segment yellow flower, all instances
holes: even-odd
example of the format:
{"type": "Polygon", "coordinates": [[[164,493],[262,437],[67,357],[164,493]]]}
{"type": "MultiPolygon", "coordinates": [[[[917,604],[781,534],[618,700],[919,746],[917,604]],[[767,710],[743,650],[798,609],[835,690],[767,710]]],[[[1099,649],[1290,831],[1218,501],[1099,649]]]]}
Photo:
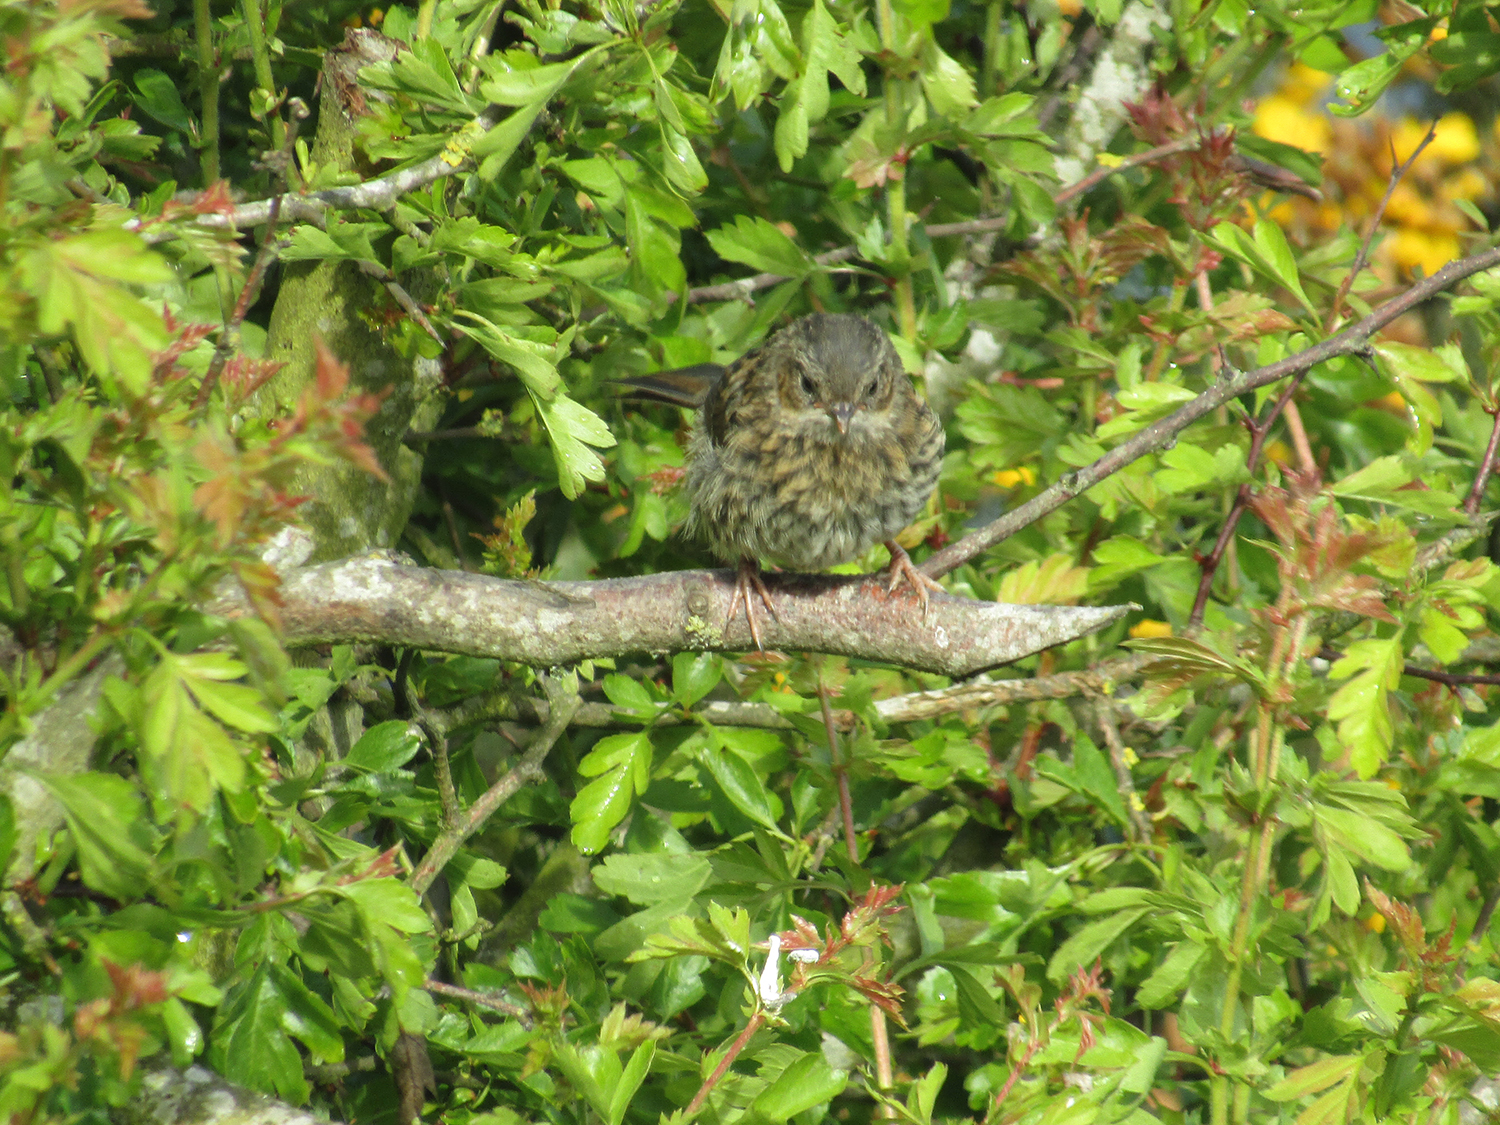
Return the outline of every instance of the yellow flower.
{"type": "Polygon", "coordinates": [[[1365,928],[1371,932],[1379,934],[1384,932],[1386,928],[1386,921],[1383,915],[1377,913],[1372,915],[1364,921],[1365,928]]]}
{"type": "MultiPolygon", "coordinates": [[[[1433,161],[1442,161],[1452,165],[1462,164],[1473,160],[1479,155],[1480,147],[1473,121],[1465,114],[1454,112],[1443,116],[1436,124],[1434,139],[1418,158],[1417,165],[1423,165],[1433,161]]],[[[1408,117],[1400,122],[1392,132],[1391,141],[1398,162],[1405,162],[1427,134],[1428,126],[1408,117]]]]}
{"type": "Polygon", "coordinates": [[[1267,139],[1318,153],[1326,152],[1331,144],[1332,132],[1330,123],[1322,114],[1308,109],[1292,98],[1282,93],[1276,93],[1262,100],[1257,108],[1253,129],[1256,134],[1267,139]]]}
{"type": "Polygon", "coordinates": [[[1142,619],[1130,628],[1128,632],[1131,637],[1137,639],[1170,637],[1174,634],[1170,623],[1149,619],[1142,619]]]}
{"type": "Polygon", "coordinates": [[[998,486],[1004,488],[1013,488],[1020,484],[1031,485],[1036,482],[1036,473],[1028,466],[1021,466],[1015,469],[1000,470],[991,475],[991,480],[998,486]]]}
{"type": "Polygon", "coordinates": [[[1327,90],[1332,80],[1330,74],[1299,62],[1289,68],[1284,77],[1279,94],[1300,104],[1307,104],[1327,90]]]}
{"type": "Polygon", "coordinates": [[[1282,466],[1291,465],[1293,458],[1293,452],[1287,444],[1279,439],[1273,439],[1265,445],[1263,453],[1266,459],[1282,466]]]}
{"type": "Polygon", "coordinates": [[[1409,228],[1404,228],[1397,231],[1384,245],[1383,249],[1396,264],[1409,271],[1419,266],[1425,276],[1429,276],[1461,255],[1457,238],[1451,233],[1435,233],[1409,228]]]}
{"type": "Polygon", "coordinates": [[[1474,160],[1480,155],[1480,146],[1473,121],[1466,114],[1454,112],[1446,115],[1438,121],[1434,140],[1429,147],[1450,164],[1463,164],[1474,160]]]}
{"type": "Polygon", "coordinates": [[[1386,210],[1386,217],[1398,225],[1405,226],[1424,227],[1429,225],[1432,218],[1430,205],[1408,181],[1399,182],[1392,192],[1386,210]]]}
{"type": "Polygon", "coordinates": [[[1484,175],[1476,168],[1470,166],[1461,169],[1445,179],[1443,183],[1444,194],[1450,199],[1463,199],[1472,201],[1488,196],[1490,192],[1490,184],[1484,175]]]}

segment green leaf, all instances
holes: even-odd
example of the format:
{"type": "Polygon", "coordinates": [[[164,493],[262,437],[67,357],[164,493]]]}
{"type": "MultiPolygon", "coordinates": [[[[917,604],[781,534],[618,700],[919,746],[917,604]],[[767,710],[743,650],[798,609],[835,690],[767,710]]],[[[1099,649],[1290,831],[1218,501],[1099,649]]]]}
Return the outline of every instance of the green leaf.
{"type": "Polygon", "coordinates": [[[718,750],[705,749],[697,755],[697,760],[704,767],[736,809],[754,822],[773,831],[777,829],[777,818],[771,804],[772,798],[752,765],[736,751],[722,745],[718,750]]]}
{"type": "Polygon", "coordinates": [[[566,499],[575,499],[582,491],[587,482],[604,480],[604,467],[594,449],[612,447],[616,440],[602,419],[592,411],[566,396],[559,396],[552,401],[538,404],[538,409],[551,440],[561,490],[566,499]]]}
{"type": "Polygon", "coordinates": [[[1352,866],[1344,852],[1335,846],[1326,851],[1324,858],[1327,868],[1330,894],[1335,905],[1346,915],[1353,916],[1358,909],[1360,901],[1360,893],[1357,879],[1352,866]]]}
{"type": "Polygon", "coordinates": [[[350,750],[343,762],[352,768],[375,773],[389,773],[406,764],[419,752],[422,742],[420,734],[411,723],[391,719],[367,730],[350,750]]]}
{"type": "Polygon", "coordinates": [[[1461,383],[1467,381],[1467,372],[1453,366],[1439,350],[1389,341],[1382,341],[1373,345],[1374,352],[1383,359],[1397,378],[1430,383],[1461,383]]]}
{"type": "Polygon", "coordinates": [[[1142,907],[1130,910],[1123,910],[1113,916],[1083,926],[1056,949],[1047,966],[1047,975],[1050,980],[1060,983],[1081,966],[1088,966],[1116,940],[1149,912],[1149,908],[1142,907]]]}
{"type": "Polygon", "coordinates": [[[1208,239],[1226,253],[1248,265],[1263,276],[1289,290],[1312,316],[1317,315],[1301,286],[1297,267],[1289,245],[1279,227],[1273,221],[1262,219],[1256,222],[1253,236],[1231,222],[1221,222],[1215,226],[1208,239]]]}
{"type": "Polygon", "coordinates": [[[722,675],[722,660],[717,654],[684,652],[674,655],[672,681],[673,697],[683,708],[689,708],[717,685],[722,675]]]}
{"type": "Polygon", "coordinates": [[[128,780],[114,775],[90,772],[70,775],[31,774],[62,805],[78,854],[81,878],[86,886],[123,902],[133,901],[148,891],[153,859],[135,840],[146,829],[142,799],[128,780]]]}
{"type": "Polygon", "coordinates": [[[1327,717],[1337,723],[1339,742],[1349,751],[1351,763],[1363,778],[1371,777],[1388,755],[1393,742],[1394,730],[1388,701],[1389,693],[1398,684],[1402,665],[1400,637],[1385,639],[1368,639],[1350,643],[1343,658],[1334,663],[1328,675],[1334,679],[1352,678],[1334,693],[1328,704],[1327,717]]]}
{"type": "Polygon", "coordinates": [[[664,121],[659,121],[659,128],[663,144],[661,150],[664,170],[669,182],[682,193],[692,195],[702,191],[708,182],[707,176],[687,135],[671,127],[664,121]]]}
{"type": "MultiPolygon", "coordinates": [[[[479,90],[481,96],[491,103],[508,106],[533,107],[533,114],[563,86],[576,68],[578,60],[568,62],[535,66],[530,68],[501,71],[496,68],[480,83],[479,90]]],[[[512,60],[517,56],[509,55],[505,59],[512,60]]]]}
{"type": "Polygon", "coordinates": [[[1330,1056],[1312,1064],[1292,1071],[1265,1091],[1265,1096],[1272,1101],[1292,1101],[1320,1091],[1357,1074],[1363,1065],[1365,1056],[1360,1055],[1330,1056]]]}
{"type": "Polygon", "coordinates": [[[0,871],[9,871],[13,851],[18,834],[14,806],[9,796],[0,792],[0,871]]]}
{"type": "Polygon", "coordinates": [[[1128,815],[1120,793],[1119,782],[1107,757],[1086,735],[1078,734],[1074,742],[1074,763],[1075,774],[1084,794],[1093,800],[1096,805],[1108,813],[1119,824],[1128,824],[1128,815]]]}
{"type": "Polygon", "coordinates": [[[380,923],[405,933],[422,933],[432,930],[432,920],[421,907],[416,894],[408,885],[392,877],[359,879],[339,886],[340,893],[358,905],[370,924],[380,923]]]}
{"type": "Polygon", "coordinates": [[[649,739],[642,731],[603,738],[580,763],[579,770],[585,776],[597,775],[597,779],[579,791],[570,806],[573,844],[586,854],[596,853],[605,846],[611,833],[629,811],[633,796],[644,791],[649,782],[652,753],[649,739]]]}
{"type": "Polygon", "coordinates": [[[973,974],[966,969],[950,964],[949,968],[956,991],[960,1018],[966,1027],[1004,1027],[1005,1018],[1003,1009],[973,974]]]}
{"type": "Polygon", "coordinates": [[[1314,819],[1333,842],[1346,851],[1387,870],[1395,872],[1404,872],[1411,866],[1411,856],[1404,842],[1395,832],[1372,818],[1346,809],[1336,808],[1323,804],[1314,804],[1311,808],[1314,819]]]}
{"type": "Polygon", "coordinates": [[[210,1038],[209,1062],[215,1070],[231,1081],[248,1088],[279,1097],[297,1106],[306,1101],[310,1091],[303,1073],[302,1058],[284,1029],[288,1014],[287,998],[277,986],[272,964],[263,964],[244,984],[232,989],[218,1012],[210,1038]]]}
{"type": "Polygon", "coordinates": [[[544,101],[537,101],[518,108],[482,135],[473,145],[472,154],[480,160],[478,175],[481,180],[488,182],[494,181],[530,131],[544,105],[544,101]]]}
{"type": "Polygon", "coordinates": [[[635,1095],[650,1069],[656,1050],[655,1042],[649,1041],[636,1048],[614,1085],[605,1117],[609,1125],[621,1125],[635,1095]]]}
{"type": "Polygon", "coordinates": [[[303,1042],[319,1062],[334,1063],[344,1060],[345,1050],[341,1029],[332,1009],[306,986],[300,978],[283,965],[270,966],[270,975],[284,1005],[280,1022],[285,1032],[303,1042]]]}
{"type": "Polygon", "coordinates": [[[712,873],[712,866],[707,858],[693,853],[685,854],[664,853],[622,854],[611,854],[592,869],[591,874],[596,885],[607,894],[620,895],[639,905],[651,905],[695,894],[707,884],[712,873]]]}
{"type": "Polygon", "coordinates": [[[841,1093],[847,1084],[847,1071],[832,1069],[819,1053],[805,1053],[784,1069],[755,1099],[750,1108],[754,1116],[775,1122],[785,1121],[798,1114],[828,1102],[841,1093]]]}
{"type": "Polygon", "coordinates": [[[948,118],[957,118],[977,104],[974,79],[967,69],[940,48],[935,37],[929,37],[923,47],[921,62],[920,79],[924,91],[937,113],[948,118]]]}
{"type": "Polygon", "coordinates": [[[909,1113],[917,1125],[930,1125],[936,1106],[936,1100],[946,1080],[949,1068],[941,1062],[935,1062],[927,1074],[913,1082],[908,1094],[906,1105],[909,1113]]]}
{"type": "Polygon", "coordinates": [[[1340,116],[1355,116],[1370,108],[1401,71],[1412,51],[1387,50],[1355,64],[1342,72],[1337,79],[1335,90],[1338,97],[1348,104],[1329,103],[1328,110],[1340,116]]]}
{"type": "Polygon", "coordinates": [[[175,82],[170,76],[157,69],[147,67],[136,71],[134,78],[137,93],[134,99],[136,105],[153,118],[164,125],[190,135],[196,132],[193,120],[182,101],[175,82]]]}
{"type": "Polygon", "coordinates": [[[1187,986],[1197,965],[1207,951],[1204,946],[1186,941],[1172,945],[1171,950],[1139,988],[1136,999],[1141,1008],[1157,1010],[1169,1007],[1187,986]]]}
{"type": "Polygon", "coordinates": [[[513,368],[528,391],[539,401],[549,401],[558,394],[562,382],[556,368],[556,348],[511,333],[469,310],[459,308],[454,315],[464,323],[455,323],[454,327],[477,342],[492,356],[513,368]]]}
{"type": "Polygon", "coordinates": [[[35,245],[25,256],[22,274],[28,290],[36,296],[36,325],[43,333],[60,335],[69,332],[85,361],[95,373],[120,376],[130,394],[144,395],[151,373],[150,355],[168,345],[169,337],[157,307],[140,299],[123,286],[165,284],[175,277],[164,259],[149,249],[137,234],[117,229],[103,229],[51,239],[35,245]]]}
{"type": "Polygon", "coordinates": [[[805,276],[816,268],[809,256],[778,228],[762,218],[739,215],[734,225],[707,232],[706,236],[713,249],[724,259],[745,264],[758,271],[780,274],[789,277],[805,276]]]}

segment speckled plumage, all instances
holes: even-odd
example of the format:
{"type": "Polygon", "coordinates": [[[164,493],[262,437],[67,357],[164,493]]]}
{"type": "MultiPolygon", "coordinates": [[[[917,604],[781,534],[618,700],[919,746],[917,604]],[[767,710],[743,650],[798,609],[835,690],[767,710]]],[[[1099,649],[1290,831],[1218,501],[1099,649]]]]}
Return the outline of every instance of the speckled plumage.
{"type": "Polygon", "coordinates": [[[690,529],[703,537],[717,556],[728,561],[757,558],[797,571],[817,571],[854,559],[875,543],[892,539],[921,512],[936,485],[944,446],[943,428],[904,372],[892,345],[881,330],[858,316],[817,314],[799,320],[732,365],[710,386],[690,445],[686,485],[691,504],[690,529]],[[841,433],[835,411],[847,410],[846,427],[841,433]]]}
{"type": "Polygon", "coordinates": [[[885,542],[892,550],[892,588],[903,578],[915,588],[925,609],[928,588],[939,588],[915,570],[893,538],[921,512],[938,481],[945,440],[940,422],[915,390],[886,334],[860,316],[816,313],[796,321],[725,369],[711,368],[624,380],[645,395],[699,408],[690,445],[685,485],[690,501],[689,531],[702,537],[717,557],[741,566],[735,601],[743,594],[753,636],[760,642],[746,584],[754,584],[767,608],[775,611],[753,568],[762,560],[796,571],[818,571],[856,558],[874,543],[885,542]]]}

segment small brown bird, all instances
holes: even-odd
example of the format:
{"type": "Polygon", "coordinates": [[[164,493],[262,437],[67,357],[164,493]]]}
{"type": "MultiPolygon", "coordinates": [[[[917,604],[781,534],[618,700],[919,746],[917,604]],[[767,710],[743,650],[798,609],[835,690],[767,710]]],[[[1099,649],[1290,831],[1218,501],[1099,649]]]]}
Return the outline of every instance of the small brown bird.
{"type": "Polygon", "coordinates": [[[894,538],[923,509],[938,480],[945,441],[942,425],[916,391],[885,333],[858,315],[814,314],[796,321],[726,368],[710,365],[621,380],[641,396],[699,410],[689,449],[685,484],[691,505],[687,529],[702,536],[716,556],[739,566],[729,618],[743,599],[752,638],[761,649],[760,629],[749,596],[752,587],[773,618],[777,616],[758,571],[759,559],[796,571],[819,571],[857,557],[877,541],[891,551],[890,591],[905,579],[919,595],[925,617],[929,589],[943,589],[916,569],[894,538]]]}

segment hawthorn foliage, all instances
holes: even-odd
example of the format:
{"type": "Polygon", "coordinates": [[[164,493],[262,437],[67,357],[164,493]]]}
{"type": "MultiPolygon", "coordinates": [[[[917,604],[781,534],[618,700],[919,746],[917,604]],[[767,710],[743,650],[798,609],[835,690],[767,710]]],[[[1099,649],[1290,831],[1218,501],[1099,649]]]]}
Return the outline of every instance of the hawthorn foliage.
{"type": "Polygon", "coordinates": [[[954,591],[1013,603],[1138,602],[1131,622],[995,673],[996,690],[912,717],[890,701],[951,686],[938,677],[807,654],[668,654],[549,670],[373,645],[287,652],[278,635],[278,533],[354,479],[379,484],[375,505],[417,563],[547,580],[677,569],[708,561],[679,535],[685,414],[620,405],[612,377],[734,358],[794,315],[855,310],[881,321],[948,424],[939,494],[902,541],[919,559],[1088,464],[1235,371],[1287,359],[1331,337],[1449,258],[1494,248],[1498,25],[1477,0],[1424,4],[958,0],[432,3],[373,12],[342,1],[0,3],[0,449],[10,486],[1,496],[0,1117],[20,1122],[101,1120],[140,1097],[144,1073],[202,1062],[229,1081],[341,1119],[511,1123],[822,1120],[1456,1122],[1495,1111],[1485,1078],[1500,1069],[1500,715],[1493,700],[1500,576],[1492,559],[1500,272],[1478,272],[1391,324],[1373,344],[1234,400],[949,576],[954,591]],[[330,286],[318,332],[381,349],[355,363],[293,327],[310,277],[330,286]],[[538,759],[472,836],[454,827],[524,756],[538,759]],[[431,168],[388,200],[316,194],[431,168]],[[1398,115],[1413,104],[1444,124],[1428,149],[1398,115]],[[1319,130],[1363,140],[1320,158],[1294,142],[1319,130]],[[340,83],[319,69],[358,42],[372,51],[340,83]],[[286,189],[292,198],[234,229],[239,206],[286,189]]]}

